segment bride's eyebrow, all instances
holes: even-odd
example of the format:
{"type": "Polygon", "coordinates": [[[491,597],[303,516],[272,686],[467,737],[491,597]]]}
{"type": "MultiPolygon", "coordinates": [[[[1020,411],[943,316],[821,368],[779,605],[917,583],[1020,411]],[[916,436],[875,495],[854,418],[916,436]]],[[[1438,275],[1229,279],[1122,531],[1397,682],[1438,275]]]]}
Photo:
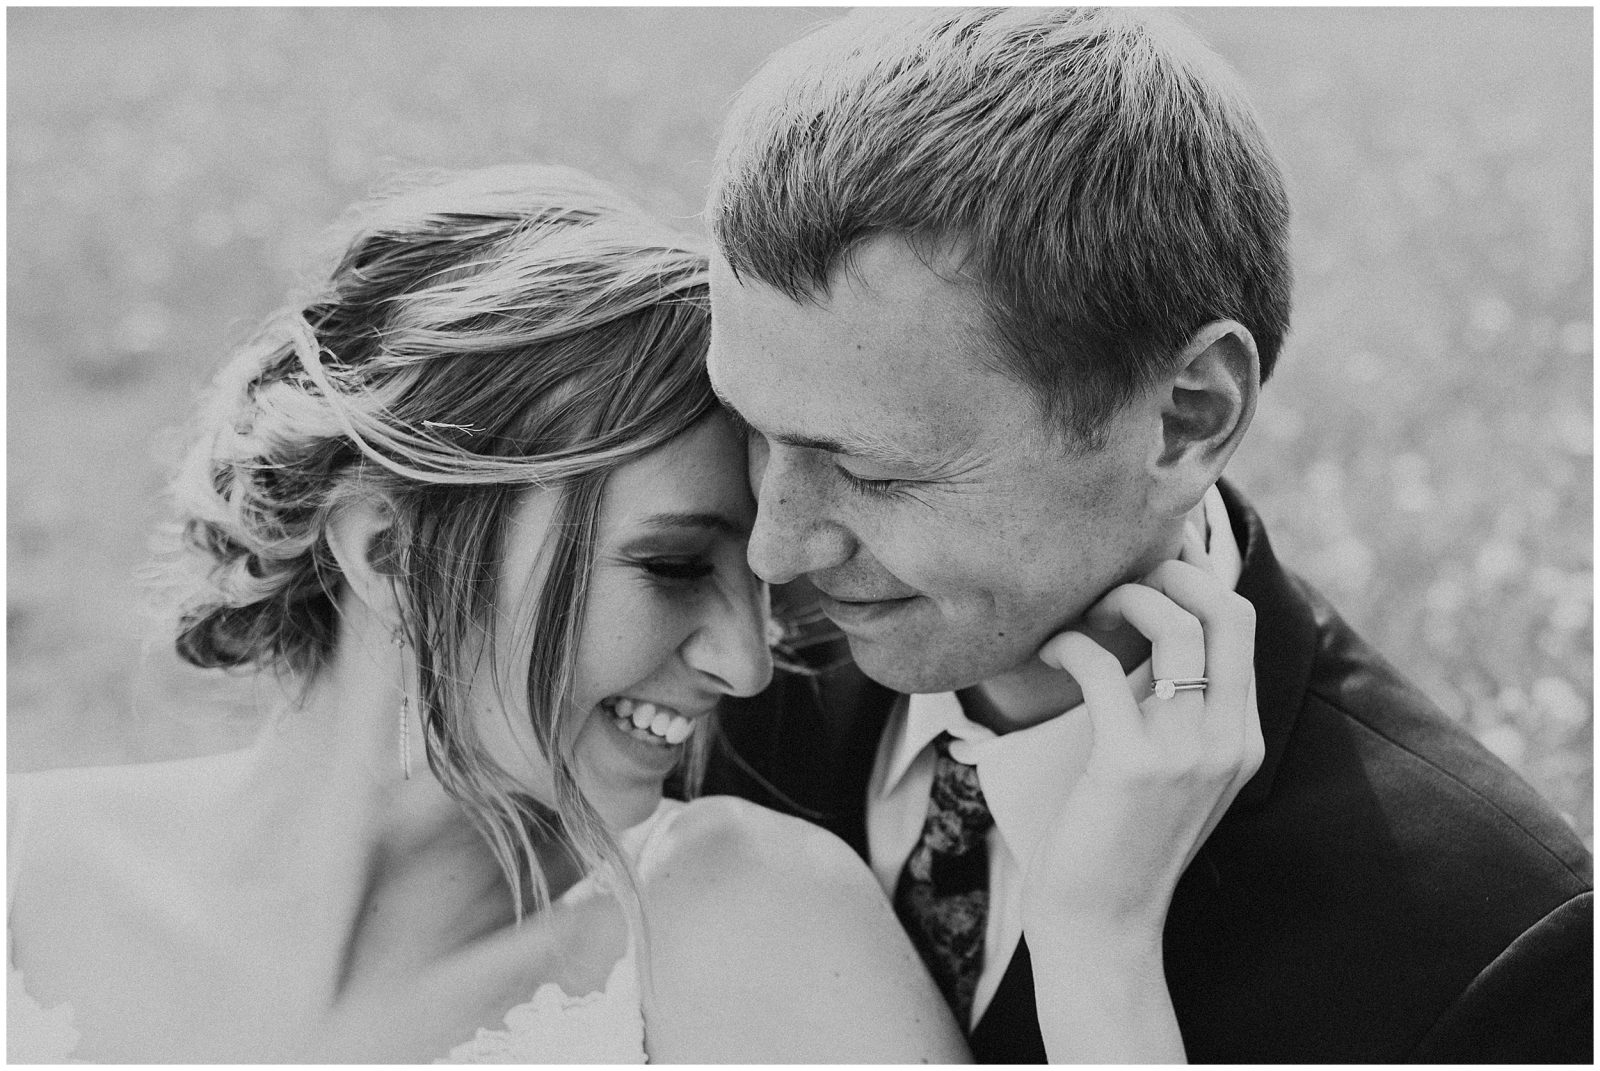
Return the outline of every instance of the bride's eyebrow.
{"type": "Polygon", "coordinates": [[[639,527],[654,531],[665,531],[677,529],[693,529],[708,530],[742,539],[750,534],[750,526],[720,512],[665,512],[647,516],[638,522],[639,527]]]}

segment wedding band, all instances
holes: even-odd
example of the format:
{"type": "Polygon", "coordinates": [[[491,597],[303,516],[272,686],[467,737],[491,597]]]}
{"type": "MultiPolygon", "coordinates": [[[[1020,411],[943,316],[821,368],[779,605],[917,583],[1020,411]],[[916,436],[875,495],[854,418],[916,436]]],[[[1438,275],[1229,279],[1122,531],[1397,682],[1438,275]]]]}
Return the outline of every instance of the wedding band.
{"type": "Polygon", "coordinates": [[[1155,695],[1163,699],[1172,699],[1179,691],[1205,691],[1209,678],[1203,677],[1181,679],[1160,678],[1153,681],[1152,690],[1155,695]]]}

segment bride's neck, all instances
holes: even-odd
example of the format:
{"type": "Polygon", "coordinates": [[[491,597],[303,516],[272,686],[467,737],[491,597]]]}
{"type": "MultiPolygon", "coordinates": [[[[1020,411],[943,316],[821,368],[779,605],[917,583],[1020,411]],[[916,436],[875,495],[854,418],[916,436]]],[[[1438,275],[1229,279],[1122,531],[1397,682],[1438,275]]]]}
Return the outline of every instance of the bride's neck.
{"type": "Polygon", "coordinates": [[[386,956],[422,956],[446,952],[509,923],[512,902],[495,858],[459,803],[446,793],[426,762],[415,701],[404,706],[411,749],[410,778],[405,777],[401,753],[402,683],[409,659],[404,651],[387,643],[363,643],[347,631],[332,657],[306,686],[287,694],[247,755],[230,824],[233,833],[225,872],[235,886],[262,889],[268,903],[304,904],[305,923],[318,933],[350,933],[340,942],[386,956]]]}
{"type": "Polygon", "coordinates": [[[429,769],[423,750],[421,721],[415,701],[403,703],[410,657],[380,630],[366,626],[358,614],[346,619],[332,656],[308,683],[286,693],[248,754],[235,817],[241,871],[270,872],[276,866],[305,867],[307,852],[338,868],[347,862],[354,878],[370,882],[403,879],[407,871],[453,865],[471,873],[483,870],[488,851],[460,805],[447,794],[429,769]],[[402,741],[409,740],[410,778],[405,777],[402,741]]]}
{"type": "MultiPolygon", "coordinates": [[[[425,759],[421,716],[414,696],[406,703],[408,681],[413,690],[414,654],[390,642],[388,632],[356,608],[344,617],[341,636],[330,659],[300,692],[289,697],[263,730],[252,752],[241,817],[246,827],[241,840],[251,862],[263,863],[262,847],[275,843],[282,852],[295,853],[295,842],[317,844],[363,871],[368,884],[394,884],[441,873],[458,874],[457,888],[473,882],[485,888],[500,880],[498,862],[460,804],[443,789],[425,759]],[[405,741],[409,741],[409,778],[405,777],[405,741]]],[[[534,845],[553,895],[559,895],[579,874],[566,848],[541,842],[534,845]]]]}
{"type": "Polygon", "coordinates": [[[377,647],[346,631],[327,663],[268,719],[256,744],[255,774],[265,802],[302,811],[309,809],[338,823],[359,826],[404,826],[441,810],[450,802],[428,770],[423,755],[420,717],[404,691],[405,664],[401,649],[377,647]],[[402,742],[409,742],[410,778],[406,778],[402,742]]]}

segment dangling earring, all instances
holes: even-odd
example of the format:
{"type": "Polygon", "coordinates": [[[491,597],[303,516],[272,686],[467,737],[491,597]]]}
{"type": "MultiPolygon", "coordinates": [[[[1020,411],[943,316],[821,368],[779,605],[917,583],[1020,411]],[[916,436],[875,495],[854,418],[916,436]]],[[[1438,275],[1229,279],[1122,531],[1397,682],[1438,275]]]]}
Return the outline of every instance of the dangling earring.
{"type": "Polygon", "coordinates": [[[400,741],[399,748],[402,773],[405,780],[411,780],[411,761],[409,747],[409,696],[403,696],[399,714],[400,724],[400,741]]]}
{"type": "MultiPolygon", "coordinates": [[[[399,758],[404,780],[411,780],[411,761],[409,745],[409,723],[410,719],[409,694],[403,681],[402,684],[402,701],[399,707],[399,758]]],[[[392,635],[393,644],[403,649],[408,646],[405,634],[402,628],[397,626],[392,635]]]]}

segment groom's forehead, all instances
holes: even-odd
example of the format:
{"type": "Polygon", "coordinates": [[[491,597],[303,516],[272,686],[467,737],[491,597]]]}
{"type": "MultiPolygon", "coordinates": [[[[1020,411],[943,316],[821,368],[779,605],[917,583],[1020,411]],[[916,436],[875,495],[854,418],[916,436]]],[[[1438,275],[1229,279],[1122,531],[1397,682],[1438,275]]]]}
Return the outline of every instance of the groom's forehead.
{"type": "Polygon", "coordinates": [[[850,362],[818,359],[815,351],[802,346],[789,349],[743,348],[735,344],[714,348],[708,361],[714,390],[722,405],[741,422],[777,443],[857,457],[893,466],[910,464],[970,446],[982,407],[971,394],[934,370],[909,371],[900,366],[887,375],[872,367],[875,358],[869,346],[853,352],[850,362]]]}
{"type": "Polygon", "coordinates": [[[932,463],[964,455],[975,445],[976,425],[945,420],[927,421],[918,418],[918,407],[907,403],[901,395],[868,393],[845,384],[831,385],[814,381],[773,389],[758,381],[746,387],[728,378],[715,391],[726,412],[770,442],[819,451],[897,469],[921,469],[932,463]]]}
{"type": "MultiPolygon", "coordinates": [[[[1008,421],[1019,434],[1030,407],[1013,381],[991,373],[956,350],[937,359],[895,337],[884,347],[882,339],[802,330],[789,335],[784,324],[752,316],[753,330],[714,330],[709,365],[714,388],[722,402],[770,442],[852,458],[893,471],[933,478],[966,470],[974,459],[995,451],[996,421],[1008,421]]],[[[926,344],[955,345],[948,334],[935,332],[926,344]]],[[[813,308],[803,318],[819,315],[813,308]]]]}
{"type": "Polygon", "coordinates": [[[1000,370],[996,338],[987,309],[973,289],[937,273],[913,253],[888,242],[869,243],[840,270],[825,291],[793,295],[762,281],[736,275],[724,262],[714,259],[711,277],[712,325],[709,364],[714,383],[738,380],[741,388],[757,377],[791,386],[819,380],[902,395],[908,405],[935,404],[943,386],[960,392],[1000,370]]]}

